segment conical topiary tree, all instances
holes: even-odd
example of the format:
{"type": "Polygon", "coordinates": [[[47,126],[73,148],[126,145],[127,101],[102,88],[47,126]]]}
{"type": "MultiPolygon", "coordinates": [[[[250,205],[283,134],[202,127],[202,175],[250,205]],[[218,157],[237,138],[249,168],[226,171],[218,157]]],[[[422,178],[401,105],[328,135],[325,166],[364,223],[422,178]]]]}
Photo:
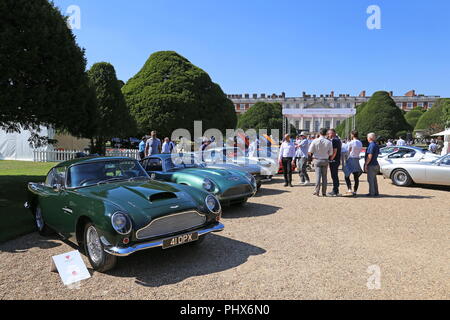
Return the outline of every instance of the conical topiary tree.
{"type": "Polygon", "coordinates": [[[132,114],[136,120],[140,133],[147,134],[152,130],[158,130],[160,136],[170,136],[173,130],[180,128],[188,129],[193,135],[193,125],[195,120],[203,120],[203,129],[216,128],[222,131],[235,128],[237,120],[233,103],[225,95],[218,84],[212,82],[208,74],[191,63],[185,58],[173,51],[163,51],[152,54],[140,71],[126,83],[122,90],[132,114]]]}
{"type": "Polygon", "coordinates": [[[421,108],[416,108],[410,111],[405,114],[405,119],[410,126],[411,128],[415,128],[416,125],[421,116],[424,114],[425,110],[424,110],[421,108]]]}
{"type": "Polygon", "coordinates": [[[97,113],[95,139],[96,140],[95,151],[104,155],[104,150],[105,142],[115,137],[123,138],[134,133],[136,127],[134,119],[131,117],[124,98],[120,88],[120,83],[117,79],[115,69],[110,63],[102,62],[93,65],[88,72],[91,87],[95,94],[97,109],[97,113]]]}
{"type": "Polygon", "coordinates": [[[238,128],[245,130],[252,129],[258,130],[261,129],[277,129],[281,132],[283,124],[282,115],[282,107],[280,103],[256,102],[247,112],[243,114],[239,117],[238,128]]]}
{"type": "Polygon", "coordinates": [[[388,92],[383,91],[379,91],[374,93],[362,110],[356,115],[356,127],[359,132],[361,137],[365,137],[368,133],[373,132],[377,134],[382,139],[395,138],[399,133],[411,130],[403,115],[402,110],[400,110],[391,97],[388,92]]]}

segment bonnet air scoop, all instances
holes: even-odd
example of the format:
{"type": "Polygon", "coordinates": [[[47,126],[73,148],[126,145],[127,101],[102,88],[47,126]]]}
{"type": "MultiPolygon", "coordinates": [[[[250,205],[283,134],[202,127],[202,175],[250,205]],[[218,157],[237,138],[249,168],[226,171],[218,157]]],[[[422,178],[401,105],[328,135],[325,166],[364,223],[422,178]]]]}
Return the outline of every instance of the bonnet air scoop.
{"type": "Polygon", "coordinates": [[[175,193],[169,192],[159,192],[161,193],[157,193],[150,195],[149,200],[150,202],[154,202],[171,199],[176,199],[177,197],[175,193]]]}

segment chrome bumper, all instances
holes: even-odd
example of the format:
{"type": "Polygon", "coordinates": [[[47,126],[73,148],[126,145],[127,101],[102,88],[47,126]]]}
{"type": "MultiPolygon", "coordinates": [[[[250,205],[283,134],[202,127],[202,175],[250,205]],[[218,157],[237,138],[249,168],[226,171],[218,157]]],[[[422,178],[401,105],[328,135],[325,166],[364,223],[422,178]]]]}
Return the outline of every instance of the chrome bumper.
{"type": "MultiPolygon", "coordinates": [[[[105,252],[115,256],[127,256],[137,251],[154,248],[158,247],[162,247],[163,241],[168,238],[164,238],[149,242],[136,244],[137,245],[126,247],[107,247],[104,243],[105,247],[105,252]]],[[[214,232],[219,232],[223,230],[225,226],[221,223],[219,223],[214,226],[209,228],[194,230],[191,232],[197,232],[199,236],[202,236],[214,232]]],[[[192,233],[190,232],[185,234],[192,233]]],[[[184,234],[180,234],[180,236],[182,235],[184,234]]]]}

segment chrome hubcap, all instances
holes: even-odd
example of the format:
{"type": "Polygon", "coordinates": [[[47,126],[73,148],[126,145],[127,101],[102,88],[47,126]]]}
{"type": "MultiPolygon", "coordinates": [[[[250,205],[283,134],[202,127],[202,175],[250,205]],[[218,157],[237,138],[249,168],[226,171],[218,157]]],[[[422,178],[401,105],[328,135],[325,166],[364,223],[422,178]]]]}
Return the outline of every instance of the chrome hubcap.
{"type": "Polygon", "coordinates": [[[35,219],[38,230],[42,231],[41,230],[43,229],[44,223],[41,210],[39,207],[36,210],[35,219]]]}
{"type": "Polygon", "coordinates": [[[400,184],[402,184],[406,182],[406,174],[402,172],[397,172],[399,173],[396,173],[395,177],[396,181],[400,184]]]}
{"type": "Polygon", "coordinates": [[[102,259],[103,255],[103,251],[98,234],[94,226],[90,226],[87,231],[86,239],[87,243],[88,252],[91,259],[95,264],[98,264],[102,259]]]}

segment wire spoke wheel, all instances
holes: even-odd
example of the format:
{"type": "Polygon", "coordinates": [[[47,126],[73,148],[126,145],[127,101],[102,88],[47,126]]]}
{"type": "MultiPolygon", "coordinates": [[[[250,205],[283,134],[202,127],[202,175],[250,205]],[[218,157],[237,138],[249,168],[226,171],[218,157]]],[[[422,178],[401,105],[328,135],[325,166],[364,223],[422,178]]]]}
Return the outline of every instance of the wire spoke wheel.
{"type": "Polygon", "coordinates": [[[90,226],[87,231],[86,237],[88,252],[90,257],[95,264],[99,264],[102,261],[103,257],[103,249],[96,229],[94,226],[90,226]]]}

